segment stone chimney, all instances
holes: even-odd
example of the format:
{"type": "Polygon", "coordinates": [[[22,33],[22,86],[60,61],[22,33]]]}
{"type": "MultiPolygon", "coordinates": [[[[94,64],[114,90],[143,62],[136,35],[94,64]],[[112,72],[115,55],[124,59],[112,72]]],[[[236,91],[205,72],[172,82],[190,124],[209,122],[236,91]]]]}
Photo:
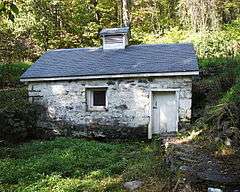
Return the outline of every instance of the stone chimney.
{"type": "Polygon", "coordinates": [[[104,50],[115,49],[125,49],[125,48],[128,44],[128,37],[129,27],[125,27],[121,28],[106,28],[101,31],[100,34],[102,36],[103,42],[103,48],[104,50]]]}

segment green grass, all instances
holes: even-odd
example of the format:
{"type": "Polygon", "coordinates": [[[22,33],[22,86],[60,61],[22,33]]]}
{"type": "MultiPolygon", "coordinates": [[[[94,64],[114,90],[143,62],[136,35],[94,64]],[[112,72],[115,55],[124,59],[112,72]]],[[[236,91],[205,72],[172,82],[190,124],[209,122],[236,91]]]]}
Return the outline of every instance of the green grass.
{"type": "Polygon", "coordinates": [[[169,171],[164,166],[163,155],[158,142],[147,143],[145,142],[109,143],[103,143],[95,141],[89,141],[81,139],[60,138],[50,141],[35,141],[16,146],[8,147],[0,147],[0,191],[57,191],[123,191],[122,185],[124,181],[136,179],[140,179],[149,184],[152,180],[158,180],[160,186],[162,181],[170,175],[169,171]]]}

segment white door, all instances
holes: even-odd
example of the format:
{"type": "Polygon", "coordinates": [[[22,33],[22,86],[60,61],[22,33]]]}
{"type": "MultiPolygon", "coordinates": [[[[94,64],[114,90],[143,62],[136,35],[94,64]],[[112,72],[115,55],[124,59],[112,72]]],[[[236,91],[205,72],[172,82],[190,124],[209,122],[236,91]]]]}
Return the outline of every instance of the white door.
{"type": "Polygon", "coordinates": [[[177,130],[177,102],[176,93],[174,92],[155,92],[153,95],[153,134],[163,133],[168,132],[176,132],[177,130]]]}

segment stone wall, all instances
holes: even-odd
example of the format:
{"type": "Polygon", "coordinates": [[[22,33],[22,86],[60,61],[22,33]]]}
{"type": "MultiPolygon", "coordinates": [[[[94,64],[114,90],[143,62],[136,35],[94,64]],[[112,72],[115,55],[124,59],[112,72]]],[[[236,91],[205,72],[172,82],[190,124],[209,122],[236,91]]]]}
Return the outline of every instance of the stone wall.
{"type": "Polygon", "coordinates": [[[29,95],[30,101],[39,103],[45,106],[46,111],[41,118],[41,126],[44,127],[53,129],[56,133],[66,135],[90,135],[92,134],[103,135],[114,138],[115,137],[147,137],[147,132],[151,114],[150,99],[152,89],[179,89],[179,118],[180,122],[187,121],[191,118],[191,97],[192,81],[191,77],[165,77],[161,78],[139,78],[100,80],[88,80],[45,82],[36,82],[29,84],[29,95]],[[108,106],[106,111],[88,111],[86,97],[86,87],[104,86],[107,87],[107,93],[108,106]]]}

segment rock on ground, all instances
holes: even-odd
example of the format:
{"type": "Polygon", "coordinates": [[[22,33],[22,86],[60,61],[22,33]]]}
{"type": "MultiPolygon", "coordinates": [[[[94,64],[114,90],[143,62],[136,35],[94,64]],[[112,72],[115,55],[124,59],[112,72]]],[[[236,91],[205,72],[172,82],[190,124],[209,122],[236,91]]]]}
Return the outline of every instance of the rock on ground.
{"type": "Polygon", "coordinates": [[[132,191],[142,186],[143,184],[143,182],[138,180],[134,180],[136,181],[125,182],[123,186],[124,186],[124,188],[130,191],[132,191]]]}
{"type": "Polygon", "coordinates": [[[208,188],[208,192],[223,192],[221,189],[215,188],[208,188]]]}

